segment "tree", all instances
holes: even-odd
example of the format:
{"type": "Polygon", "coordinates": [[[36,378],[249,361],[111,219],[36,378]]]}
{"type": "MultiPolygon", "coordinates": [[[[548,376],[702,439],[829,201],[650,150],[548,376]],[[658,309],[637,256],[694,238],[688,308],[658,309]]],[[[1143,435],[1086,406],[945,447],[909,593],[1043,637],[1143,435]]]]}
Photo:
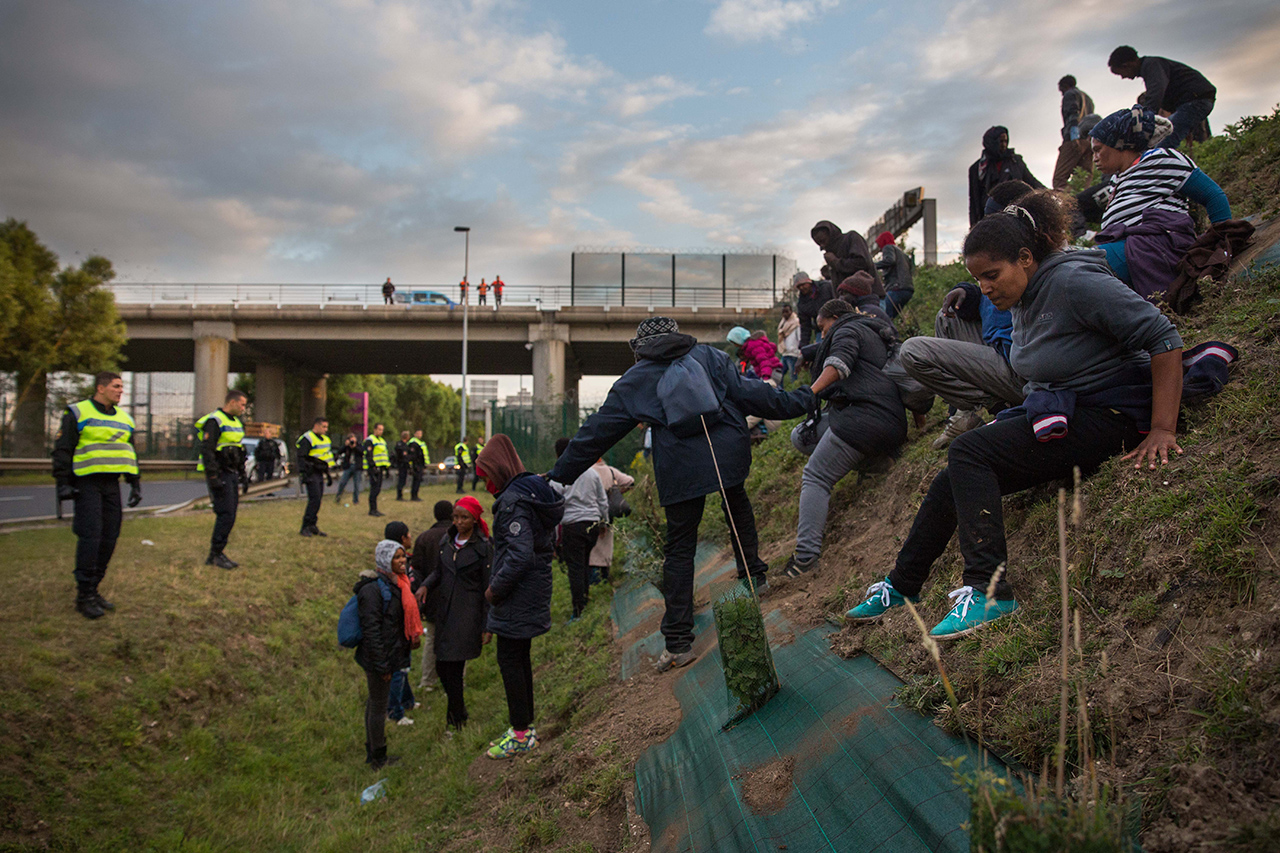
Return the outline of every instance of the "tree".
{"type": "Polygon", "coordinates": [[[26,223],[10,218],[0,225],[0,308],[12,320],[0,322],[0,369],[15,373],[17,403],[10,418],[17,424],[15,443],[19,453],[37,455],[44,452],[44,411],[48,372],[55,371],[87,373],[118,368],[126,335],[111,292],[103,286],[116,276],[109,260],[99,256],[92,256],[78,267],[59,268],[57,256],[43,245],[26,223]]]}

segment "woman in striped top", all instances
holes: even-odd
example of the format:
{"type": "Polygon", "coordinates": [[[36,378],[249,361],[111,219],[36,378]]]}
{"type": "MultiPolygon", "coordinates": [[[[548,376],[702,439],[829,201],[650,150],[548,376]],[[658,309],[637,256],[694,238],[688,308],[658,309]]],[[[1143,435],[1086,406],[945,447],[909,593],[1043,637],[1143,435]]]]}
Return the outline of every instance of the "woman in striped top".
{"type": "Polygon", "coordinates": [[[1180,151],[1155,146],[1172,131],[1172,124],[1147,109],[1136,106],[1106,116],[1090,133],[1095,165],[1104,173],[1111,173],[1111,195],[1097,239],[1114,274],[1145,298],[1162,295],[1176,276],[1175,267],[1197,236],[1189,212],[1189,200],[1205,205],[1212,223],[1231,218],[1230,204],[1220,187],[1180,151]]]}

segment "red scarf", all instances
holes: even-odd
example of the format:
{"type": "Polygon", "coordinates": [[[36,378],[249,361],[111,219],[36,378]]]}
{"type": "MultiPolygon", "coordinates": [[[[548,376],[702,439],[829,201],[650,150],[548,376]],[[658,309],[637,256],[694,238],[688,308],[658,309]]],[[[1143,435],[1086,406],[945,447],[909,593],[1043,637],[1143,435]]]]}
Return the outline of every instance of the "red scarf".
{"type": "Polygon", "coordinates": [[[399,588],[404,614],[404,631],[413,648],[418,648],[423,630],[418,603],[410,587],[410,581],[407,575],[397,574],[393,576],[399,588]]]}
{"type": "Polygon", "coordinates": [[[480,529],[486,538],[490,538],[490,530],[483,518],[483,508],[478,501],[474,497],[467,495],[455,502],[455,506],[466,510],[476,521],[480,529]]]}

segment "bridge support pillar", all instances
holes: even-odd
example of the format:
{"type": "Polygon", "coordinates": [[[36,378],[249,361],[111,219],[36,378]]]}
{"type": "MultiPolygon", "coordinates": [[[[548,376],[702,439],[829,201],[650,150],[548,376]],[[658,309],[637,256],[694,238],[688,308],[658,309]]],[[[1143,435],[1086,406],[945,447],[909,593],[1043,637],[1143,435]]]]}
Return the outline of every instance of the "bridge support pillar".
{"type": "Polygon", "coordinates": [[[579,383],[582,376],[582,372],[580,363],[572,351],[572,346],[566,349],[565,364],[564,398],[566,403],[572,404],[576,409],[579,405],[579,383]]]}
{"type": "Polygon", "coordinates": [[[221,406],[225,401],[229,363],[229,344],[235,337],[234,323],[226,322],[214,322],[198,321],[193,324],[193,336],[195,344],[194,375],[194,417],[200,417],[221,406]]]}
{"type": "Polygon", "coordinates": [[[327,374],[317,376],[304,376],[303,383],[301,406],[301,422],[299,433],[311,428],[315,418],[325,416],[327,400],[327,374]]]}
{"type": "Polygon", "coordinates": [[[564,402],[566,388],[566,359],[570,332],[566,325],[544,322],[529,325],[529,340],[533,345],[532,358],[533,388],[533,398],[536,406],[564,402]]]}
{"type": "Polygon", "coordinates": [[[253,411],[255,420],[274,424],[282,425],[284,420],[285,370],[283,365],[275,363],[261,362],[255,367],[255,395],[253,411]]]}

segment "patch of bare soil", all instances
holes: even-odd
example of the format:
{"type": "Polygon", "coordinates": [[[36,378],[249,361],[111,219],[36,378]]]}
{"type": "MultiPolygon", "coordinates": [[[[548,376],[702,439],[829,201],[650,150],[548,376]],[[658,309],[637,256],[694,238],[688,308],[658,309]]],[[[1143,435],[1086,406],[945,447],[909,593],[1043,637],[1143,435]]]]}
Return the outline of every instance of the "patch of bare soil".
{"type": "Polygon", "coordinates": [[[777,759],[761,767],[744,773],[741,778],[741,794],[744,801],[756,815],[767,815],[775,813],[783,808],[792,792],[792,782],[794,766],[794,758],[789,757],[777,759]]]}

